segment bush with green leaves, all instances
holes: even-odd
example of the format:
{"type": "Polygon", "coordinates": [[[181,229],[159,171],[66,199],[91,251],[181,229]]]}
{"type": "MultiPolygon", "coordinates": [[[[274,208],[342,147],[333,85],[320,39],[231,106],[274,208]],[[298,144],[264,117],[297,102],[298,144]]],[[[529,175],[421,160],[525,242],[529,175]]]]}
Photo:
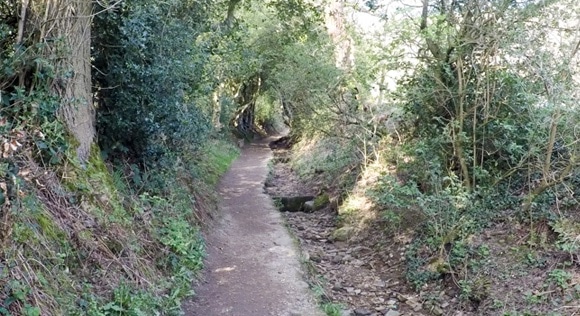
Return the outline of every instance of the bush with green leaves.
{"type": "MultiPolygon", "coordinates": [[[[9,142],[17,147],[30,145],[34,146],[33,157],[42,164],[55,166],[64,162],[66,154],[73,145],[64,124],[58,119],[58,112],[61,107],[61,97],[55,92],[54,85],[59,80],[63,80],[68,74],[57,71],[55,65],[66,50],[59,46],[59,40],[55,40],[55,48],[52,55],[46,56],[47,44],[24,42],[17,46],[11,41],[16,30],[16,26],[0,22],[0,38],[6,39],[0,42],[0,142],[4,144],[9,142]]],[[[1,160],[10,160],[17,150],[4,150],[1,160]]],[[[0,16],[4,16],[8,12],[3,12],[0,6],[0,16]]],[[[8,15],[6,21],[10,21],[8,15]]]]}
{"type": "Polygon", "coordinates": [[[110,155],[125,156],[153,164],[171,150],[192,151],[198,149],[207,137],[210,127],[208,115],[198,105],[193,97],[200,87],[204,64],[210,56],[207,48],[197,44],[196,37],[209,27],[207,2],[176,1],[171,3],[160,3],[153,1],[124,1],[116,8],[95,16],[93,25],[95,37],[93,47],[96,86],[95,93],[98,104],[98,130],[100,146],[104,152],[110,155]]]}
{"type": "Polygon", "coordinates": [[[420,162],[431,161],[439,161],[440,165],[435,167],[445,173],[462,176],[459,159],[463,159],[468,169],[465,174],[472,176],[469,182],[477,186],[487,186],[502,178],[509,171],[530,157],[530,145],[544,141],[546,136],[542,129],[536,123],[543,114],[532,108],[537,99],[529,91],[528,82],[517,74],[506,71],[479,73],[472,73],[479,78],[468,79],[464,98],[474,102],[466,102],[461,114],[451,100],[447,105],[442,105],[445,99],[452,100],[452,96],[438,95],[440,82],[432,75],[435,70],[428,66],[424,71],[418,71],[407,85],[401,87],[407,91],[407,103],[404,108],[408,117],[407,122],[412,122],[407,130],[413,138],[419,140],[415,152],[428,152],[431,157],[418,157],[420,162]],[[479,80],[493,82],[497,86],[491,99],[487,100],[485,104],[478,102],[481,87],[476,86],[479,80]],[[464,151],[461,155],[458,150],[464,151]]]}

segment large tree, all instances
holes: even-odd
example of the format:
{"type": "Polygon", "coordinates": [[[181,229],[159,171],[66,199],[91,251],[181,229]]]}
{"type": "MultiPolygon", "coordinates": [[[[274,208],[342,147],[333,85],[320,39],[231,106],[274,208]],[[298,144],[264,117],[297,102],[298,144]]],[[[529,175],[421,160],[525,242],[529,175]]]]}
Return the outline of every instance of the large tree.
{"type": "MultiPolygon", "coordinates": [[[[90,52],[91,40],[92,0],[67,0],[59,1],[37,0],[23,0],[20,5],[19,11],[18,32],[16,40],[16,52],[24,50],[26,46],[33,47],[41,47],[43,50],[41,58],[48,58],[53,64],[43,66],[55,69],[51,85],[52,91],[61,97],[59,115],[76,141],[76,155],[83,162],[87,160],[95,133],[95,113],[92,101],[90,52]]],[[[21,72],[19,84],[20,88],[32,90],[33,86],[24,87],[30,85],[32,73],[21,72]]],[[[42,72],[42,68],[35,71],[42,72]]]]}
{"type": "Polygon", "coordinates": [[[48,30],[45,38],[48,37],[61,38],[69,51],[59,62],[60,73],[64,75],[57,79],[62,83],[54,86],[62,98],[62,106],[59,113],[72,134],[78,143],[76,150],[77,156],[83,162],[87,160],[90,153],[90,147],[95,136],[95,112],[92,101],[90,52],[91,38],[92,0],[51,1],[41,0],[46,7],[46,12],[50,12],[50,16],[47,16],[47,21],[54,21],[54,28],[48,30]]]}

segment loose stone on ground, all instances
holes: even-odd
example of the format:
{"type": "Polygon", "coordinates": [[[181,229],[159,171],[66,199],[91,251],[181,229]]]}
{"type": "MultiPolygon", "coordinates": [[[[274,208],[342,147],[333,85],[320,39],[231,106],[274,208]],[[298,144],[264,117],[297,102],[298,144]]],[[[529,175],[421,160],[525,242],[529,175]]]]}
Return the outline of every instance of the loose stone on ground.
{"type": "MultiPolygon", "coordinates": [[[[332,302],[341,304],[346,308],[342,315],[355,316],[369,316],[428,315],[422,311],[421,303],[409,305],[400,300],[398,294],[407,292],[403,277],[402,266],[404,249],[402,245],[385,245],[380,252],[374,251],[376,240],[359,241],[355,244],[349,244],[350,239],[356,234],[354,228],[348,226],[336,227],[336,213],[327,208],[310,213],[304,212],[282,212],[289,228],[296,237],[303,253],[303,258],[307,259],[314,268],[316,274],[310,282],[324,287],[327,298],[332,302]],[[317,283],[319,279],[326,280],[323,284],[317,283]]],[[[316,195],[317,185],[305,184],[295,175],[285,159],[277,159],[264,191],[273,196],[287,196],[316,195]]],[[[275,155],[285,157],[287,150],[276,150],[275,155]]]]}

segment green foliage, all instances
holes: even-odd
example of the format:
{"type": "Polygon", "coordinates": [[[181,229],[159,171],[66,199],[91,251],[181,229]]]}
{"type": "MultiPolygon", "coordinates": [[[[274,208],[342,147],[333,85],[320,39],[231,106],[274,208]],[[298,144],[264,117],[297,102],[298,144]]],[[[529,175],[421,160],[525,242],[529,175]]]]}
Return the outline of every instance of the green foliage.
{"type": "MultiPolygon", "coordinates": [[[[569,194],[575,188],[573,168],[577,168],[575,134],[568,127],[578,108],[570,102],[569,77],[556,74],[577,73],[578,69],[553,58],[554,51],[525,62],[516,59],[533,46],[522,34],[537,34],[521,25],[505,25],[511,37],[495,37],[502,49],[496,49],[489,36],[478,37],[477,32],[484,32],[491,25],[478,25],[480,19],[463,19],[457,10],[468,10],[475,2],[465,2],[462,8],[430,6],[422,28],[399,21],[397,12],[386,28],[396,38],[380,53],[368,54],[384,68],[377,74],[380,81],[402,66],[395,89],[385,95],[395,98],[386,105],[377,105],[378,111],[403,114],[398,118],[397,143],[387,142],[377,151],[396,151],[395,158],[385,164],[396,163],[396,174],[381,177],[367,193],[380,208],[387,224],[399,227],[406,222],[421,222],[414,229],[414,240],[407,254],[407,278],[417,289],[450,273],[459,287],[461,298],[478,303],[490,294],[490,279],[482,273],[484,250],[469,245],[472,237],[495,223],[514,217],[531,225],[530,239],[535,242],[534,224],[548,218],[559,235],[558,246],[571,253],[578,248],[573,239],[576,229],[561,217],[561,199],[575,205],[569,194]],[[419,58],[411,62],[400,56],[408,53],[404,45],[415,47],[419,58]],[[410,221],[403,216],[411,212],[420,213],[410,221]]],[[[491,1],[487,10],[512,19],[540,15],[541,8],[503,7],[501,3],[491,1]]],[[[561,287],[566,283],[566,275],[559,270],[550,274],[551,281],[561,287]]],[[[544,269],[545,260],[541,257],[528,257],[529,265],[544,269]]],[[[544,247],[549,246],[545,236],[541,242],[544,247]]]]}
{"type": "Polygon", "coordinates": [[[313,204],[313,209],[315,210],[319,210],[327,206],[330,202],[330,198],[328,194],[327,193],[323,193],[315,197],[313,204]]]}
{"type": "MultiPolygon", "coordinates": [[[[154,195],[146,192],[136,195],[142,189],[131,186],[133,182],[120,168],[112,174],[95,147],[84,169],[71,162],[63,172],[67,179],[59,191],[54,191],[59,207],[47,208],[46,203],[55,203],[45,197],[37,198],[26,181],[19,179],[21,197],[12,201],[11,240],[2,255],[13,269],[1,271],[11,274],[0,278],[0,285],[5,291],[0,296],[10,311],[19,310],[22,315],[56,314],[71,315],[149,315],[156,313],[178,314],[184,297],[191,295],[192,282],[202,265],[205,247],[197,226],[199,207],[192,197],[192,185],[182,185],[193,180],[187,177],[197,172],[203,173],[210,169],[213,174],[202,181],[216,179],[225,171],[237,152],[236,148],[224,141],[215,141],[208,145],[214,152],[199,158],[199,171],[185,173],[180,170],[154,174],[165,186],[159,190],[164,195],[154,195]],[[83,223],[70,226],[72,213],[83,218],[83,223]],[[28,282],[7,284],[9,278],[28,282]],[[40,302],[40,306],[32,306],[30,302],[40,302]],[[107,267],[105,277],[103,267],[107,267]]],[[[195,183],[195,194],[200,195],[212,184],[195,183]]],[[[140,175],[146,182],[150,175],[145,171],[140,175]]],[[[9,173],[10,166],[1,169],[9,173]]],[[[127,168],[131,173],[139,169],[127,168]]]]}
{"type": "MultiPolygon", "coordinates": [[[[44,46],[40,44],[36,44],[23,51],[14,51],[10,49],[1,50],[2,60],[4,67],[0,67],[0,131],[2,143],[10,142],[19,146],[33,143],[35,158],[44,164],[53,165],[62,163],[71,145],[64,126],[57,118],[57,112],[60,107],[60,98],[52,88],[53,81],[66,74],[55,74],[54,65],[58,60],[58,50],[54,56],[46,57],[42,56],[44,46]],[[16,84],[18,75],[22,78],[29,77],[29,81],[20,81],[21,84],[16,84]]],[[[11,158],[18,150],[4,150],[3,158],[11,158]]]]}
{"type": "Polygon", "coordinates": [[[571,280],[572,276],[570,273],[565,270],[561,269],[555,269],[551,271],[550,271],[548,275],[551,282],[555,283],[560,288],[566,290],[569,286],[569,281],[571,280]]]}
{"type": "Polygon", "coordinates": [[[358,173],[350,168],[354,168],[360,163],[361,158],[357,148],[358,143],[354,140],[331,137],[321,137],[319,140],[306,138],[296,146],[295,156],[292,162],[293,166],[297,171],[301,177],[309,178],[321,173],[327,183],[339,183],[344,186],[348,187],[353,184],[358,173]]]}
{"type": "Polygon", "coordinates": [[[195,79],[202,77],[203,66],[209,56],[207,48],[196,43],[196,38],[208,25],[206,2],[177,1],[170,4],[159,4],[155,2],[124,1],[117,10],[108,10],[96,16],[93,24],[96,36],[93,46],[94,66],[97,70],[95,78],[97,85],[97,99],[99,103],[98,126],[100,145],[107,154],[137,158],[140,162],[155,165],[170,151],[181,150],[191,151],[199,148],[206,138],[210,128],[208,118],[193,98],[199,91],[199,82],[195,79]]]}
{"type": "Polygon", "coordinates": [[[311,135],[317,132],[323,132],[334,134],[332,130],[341,116],[334,113],[331,107],[335,104],[329,91],[336,89],[336,78],[341,76],[341,72],[334,64],[333,55],[328,53],[333,51],[328,46],[328,40],[319,35],[320,39],[307,37],[308,41],[304,41],[293,43],[281,48],[284,58],[275,65],[269,78],[269,83],[278,94],[282,104],[289,116],[293,130],[297,134],[311,135]]]}
{"type": "MultiPolygon", "coordinates": [[[[333,50],[326,33],[321,30],[321,9],[303,1],[276,1],[258,2],[249,2],[240,12],[240,17],[230,36],[237,40],[237,44],[231,43],[225,47],[230,48],[225,55],[218,56],[224,61],[232,61],[236,68],[229,66],[219,68],[218,74],[228,74],[235,88],[243,97],[236,100],[240,110],[247,106],[255,106],[255,124],[267,128],[280,127],[282,118],[287,125],[291,125],[295,134],[302,133],[301,123],[308,124],[309,128],[303,130],[311,132],[320,128],[312,123],[313,115],[319,110],[328,112],[329,100],[328,91],[334,89],[336,78],[342,74],[334,65],[333,50]],[[261,86],[248,96],[244,88],[256,78],[260,78],[261,86]],[[239,65],[239,59],[244,61],[239,65]]],[[[319,119],[318,123],[327,122],[319,119]]]]}
{"type": "MultiPolygon", "coordinates": [[[[476,8],[477,1],[460,1],[449,6],[429,6],[421,27],[407,9],[395,10],[395,19],[389,19],[379,44],[354,50],[356,63],[350,70],[336,67],[335,48],[321,22],[322,9],[304,1],[245,1],[223,21],[228,1],[175,1],[126,0],[105,9],[95,1],[91,49],[99,147],[92,148],[91,157],[83,167],[71,155],[76,145],[57,118],[63,87],[76,76],[55,66],[71,51],[60,38],[38,38],[45,30],[34,30],[17,40],[20,2],[11,0],[0,3],[0,185],[2,259],[10,268],[1,271],[0,315],[16,310],[22,314],[146,315],[156,313],[178,313],[183,296],[190,295],[192,281],[202,264],[204,249],[198,226],[208,192],[238,152],[216,134],[220,128],[250,108],[250,124],[270,128],[286,122],[303,141],[293,164],[302,176],[317,177],[344,192],[355,186],[361,168],[385,151],[396,151],[396,173],[381,176],[367,195],[383,210],[381,218],[397,228],[415,224],[415,239],[407,253],[407,279],[416,287],[452,273],[463,299],[479,303],[489,294],[489,281],[479,270],[490,249],[470,244],[470,237],[495,222],[515,213],[530,224],[547,217],[558,236],[558,246],[572,256],[578,251],[577,227],[567,219],[554,216],[553,201],[558,201],[558,212],[576,210],[578,190],[577,92],[574,41],[555,52],[528,44],[550,36],[535,17],[563,16],[556,11],[542,11],[556,1],[530,5],[495,0],[476,8]],[[399,72],[397,90],[386,92],[392,72],[399,72]],[[385,122],[379,116],[386,113],[399,118],[385,122]],[[323,140],[307,143],[314,136],[323,140]]],[[[561,268],[549,272],[549,282],[566,291],[572,276],[561,268]]],[[[322,308],[330,315],[340,314],[339,306],[327,302],[322,308]]],[[[529,266],[541,267],[542,257],[528,256],[529,266]]],[[[355,35],[347,39],[363,45],[369,37],[355,35]]],[[[329,202],[327,194],[315,200],[315,209],[329,202]]],[[[30,8],[27,21],[36,21],[37,8],[30,8]]],[[[367,6],[377,10],[375,1],[368,1],[367,6]]]]}
{"type": "Polygon", "coordinates": [[[384,208],[403,208],[406,206],[412,206],[411,202],[421,194],[416,187],[413,182],[403,185],[398,182],[395,176],[386,174],[380,177],[376,185],[368,190],[367,194],[379,205],[384,208]]]}
{"type": "Polygon", "coordinates": [[[218,139],[216,140],[212,140],[208,142],[203,146],[202,153],[203,158],[196,161],[195,176],[201,178],[203,182],[213,186],[217,185],[220,178],[228,169],[231,163],[239,154],[239,148],[233,145],[231,142],[218,139]]]}
{"type": "Polygon", "coordinates": [[[195,229],[191,229],[190,223],[183,219],[172,219],[164,221],[164,225],[159,231],[161,243],[168,247],[172,254],[167,258],[168,264],[173,269],[178,269],[187,268],[193,271],[199,270],[202,266],[203,252],[203,244],[199,242],[201,239],[199,234],[195,229]]]}
{"type": "MultiPolygon", "coordinates": [[[[469,244],[470,237],[485,229],[496,217],[498,208],[503,209],[512,202],[498,199],[504,192],[486,192],[486,198],[482,199],[464,189],[458,181],[447,178],[438,181],[440,186],[434,186],[435,193],[423,193],[412,180],[403,185],[392,175],[387,174],[381,177],[367,193],[383,211],[383,216],[389,226],[413,228],[415,232],[415,239],[406,254],[407,278],[414,287],[418,288],[447,274],[451,274],[459,283],[463,299],[481,302],[489,293],[489,280],[485,275],[480,275],[480,271],[491,252],[485,245],[475,247],[469,244]],[[442,184],[448,185],[443,189],[442,184]]],[[[518,205],[516,200],[512,205],[518,205]]]]}
{"type": "Polygon", "coordinates": [[[256,101],[255,122],[257,125],[268,131],[277,130],[281,130],[283,126],[283,121],[282,112],[277,99],[273,96],[269,92],[258,97],[256,101]]]}
{"type": "MultiPolygon", "coordinates": [[[[94,91],[99,146],[93,146],[89,160],[83,166],[70,155],[77,145],[57,118],[63,84],[78,79],[71,73],[58,73],[55,66],[71,53],[60,39],[44,38],[34,43],[43,32],[35,30],[20,43],[16,43],[20,3],[11,0],[0,5],[0,197],[2,206],[2,259],[10,268],[0,280],[3,315],[15,310],[25,315],[122,315],[178,314],[183,297],[191,294],[192,282],[202,264],[204,249],[198,226],[203,217],[199,209],[211,207],[212,189],[239,151],[213,129],[229,122],[239,105],[234,103],[237,88],[249,78],[267,77],[286,64],[293,49],[283,50],[299,41],[307,42],[318,13],[301,1],[263,3],[247,1],[245,16],[257,16],[256,7],[268,8],[268,19],[239,19],[231,27],[221,23],[225,3],[212,1],[122,1],[106,8],[95,2],[91,41],[94,91]],[[24,280],[19,284],[7,284],[6,280],[24,280]],[[255,23],[269,26],[258,29],[255,23]]],[[[279,95],[270,79],[269,87],[257,114],[258,123],[269,126],[279,114],[279,95]]],[[[303,55],[319,45],[314,41],[297,48],[303,55]]],[[[27,20],[36,21],[36,8],[29,8],[27,20]]]]}
{"type": "Polygon", "coordinates": [[[40,316],[40,310],[38,307],[30,305],[28,302],[30,292],[30,288],[17,280],[12,280],[4,287],[4,299],[0,307],[0,315],[5,315],[10,316],[11,305],[21,305],[21,312],[23,316],[40,316]]]}
{"type": "Polygon", "coordinates": [[[342,306],[336,303],[326,303],[322,304],[322,309],[324,313],[328,316],[339,316],[343,315],[343,311],[342,306]]]}
{"type": "MultiPolygon", "coordinates": [[[[400,87],[407,92],[407,103],[404,108],[408,117],[407,122],[412,122],[408,129],[411,136],[416,140],[415,151],[421,155],[428,153],[427,157],[418,156],[420,162],[429,161],[439,162],[440,166],[432,166],[447,174],[453,173],[460,177],[464,176],[453,165],[458,163],[457,142],[460,138],[464,152],[460,153],[469,169],[469,173],[474,178],[469,180],[482,187],[490,185],[527,159],[533,153],[529,150],[540,149],[536,145],[546,140],[545,129],[541,129],[535,116],[541,117],[544,113],[532,111],[531,104],[537,102],[530,90],[534,87],[529,85],[527,80],[509,71],[488,71],[484,74],[470,71],[471,76],[477,76],[478,80],[466,80],[467,85],[465,99],[475,101],[466,103],[460,111],[471,114],[459,118],[458,107],[451,101],[446,105],[440,100],[449,98],[446,91],[441,91],[442,95],[437,94],[442,89],[440,80],[432,74],[438,70],[446,74],[451,70],[440,70],[437,65],[429,65],[426,69],[417,71],[410,82],[400,87]],[[477,97],[484,87],[478,87],[480,80],[494,82],[497,86],[491,99],[484,104],[476,103],[482,100],[477,97]]],[[[458,88],[453,84],[452,90],[458,88]]]]}
{"type": "Polygon", "coordinates": [[[273,198],[273,203],[275,208],[279,210],[281,210],[283,207],[284,206],[280,198],[273,198]]]}
{"type": "Polygon", "coordinates": [[[0,143],[4,146],[8,143],[12,144],[11,149],[3,148],[0,160],[11,160],[16,156],[20,156],[22,147],[31,147],[33,159],[42,164],[52,166],[63,163],[67,159],[66,154],[72,145],[63,124],[58,119],[58,113],[61,107],[61,93],[71,75],[68,71],[57,66],[68,52],[68,48],[63,46],[61,38],[53,38],[49,41],[37,41],[34,26],[25,26],[23,38],[17,39],[19,4],[15,1],[5,1],[0,7],[0,143]]]}
{"type": "Polygon", "coordinates": [[[558,239],[557,244],[560,249],[569,253],[572,255],[577,252],[580,248],[580,241],[578,237],[580,234],[580,224],[570,219],[562,218],[555,221],[551,224],[552,229],[558,234],[558,239]]]}
{"type": "Polygon", "coordinates": [[[97,310],[93,309],[88,311],[87,315],[94,316],[111,316],[132,315],[136,316],[147,315],[152,311],[159,310],[160,307],[157,305],[159,300],[152,296],[148,293],[131,290],[129,286],[125,284],[122,284],[113,291],[113,300],[107,303],[97,310]]]}

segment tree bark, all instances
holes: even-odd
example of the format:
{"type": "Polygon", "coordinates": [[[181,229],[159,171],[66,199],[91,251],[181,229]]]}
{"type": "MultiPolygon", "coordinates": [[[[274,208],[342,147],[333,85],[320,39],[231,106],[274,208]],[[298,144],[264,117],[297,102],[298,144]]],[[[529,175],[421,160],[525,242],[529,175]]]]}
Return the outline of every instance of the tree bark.
{"type": "Polygon", "coordinates": [[[228,8],[226,18],[224,22],[227,28],[230,28],[234,19],[234,14],[237,6],[240,2],[242,0],[230,0],[228,4],[228,8]]]}
{"type": "Polygon", "coordinates": [[[328,33],[335,45],[335,53],[336,67],[347,70],[351,69],[354,65],[353,40],[348,34],[346,28],[346,17],[344,0],[333,0],[326,8],[326,15],[325,20],[328,33]]]}
{"type": "Polygon", "coordinates": [[[248,138],[258,132],[255,128],[254,116],[255,108],[255,103],[261,87],[262,83],[261,77],[259,75],[255,75],[243,83],[242,84],[236,96],[235,101],[238,105],[238,109],[236,114],[231,123],[234,130],[238,133],[240,137],[248,138]]]}
{"type": "Polygon", "coordinates": [[[92,9],[92,0],[47,1],[43,0],[35,0],[43,3],[49,18],[43,22],[54,21],[52,26],[40,41],[48,42],[48,38],[56,38],[64,41],[64,46],[68,51],[59,53],[63,56],[58,65],[58,76],[55,87],[62,99],[59,115],[76,141],[76,151],[77,157],[83,164],[87,161],[90,154],[90,148],[96,133],[95,126],[95,111],[92,99],[90,52],[92,9]]]}

